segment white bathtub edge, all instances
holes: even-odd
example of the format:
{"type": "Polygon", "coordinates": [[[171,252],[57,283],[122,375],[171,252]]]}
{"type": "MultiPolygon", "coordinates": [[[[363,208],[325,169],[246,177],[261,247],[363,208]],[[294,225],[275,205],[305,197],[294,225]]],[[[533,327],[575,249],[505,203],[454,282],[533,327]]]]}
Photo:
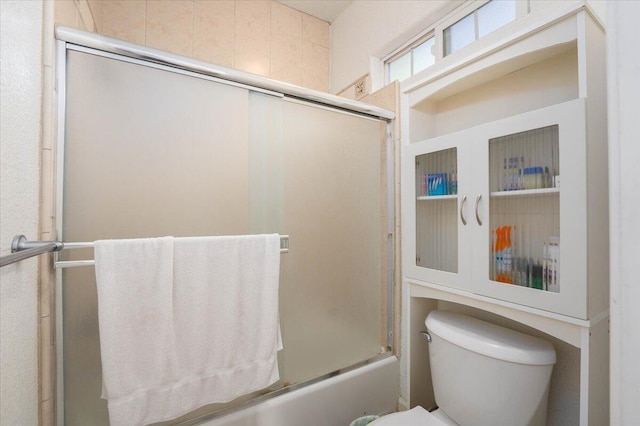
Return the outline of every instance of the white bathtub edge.
{"type": "Polygon", "coordinates": [[[395,411],[399,396],[399,362],[395,355],[381,360],[266,401],[254,406],[226,416],[203,422],[200,426],[276,426],[348,426],[353,419],[365,415],[373,414],[380,415],[395,411]]]}

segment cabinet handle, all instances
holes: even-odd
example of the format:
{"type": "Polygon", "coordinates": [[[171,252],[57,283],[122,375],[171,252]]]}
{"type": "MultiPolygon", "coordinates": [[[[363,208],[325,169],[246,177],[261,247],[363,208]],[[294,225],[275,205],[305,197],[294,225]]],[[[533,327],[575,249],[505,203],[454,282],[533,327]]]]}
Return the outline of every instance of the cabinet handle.
{"type": "Polygon", "coordinates": [[[479,217],[479,213],[478,209],[480,200],[481,200],[482,194],[478,194],[475,205],[475,213],[477,222],[479,226],[482,226],[482,222],[480,218],[479,217]]]}
{"type": "Polygon", "coordinates": [[[467,225],[467,222],[463,214],[463,207],[466,201],[466,195],[464,195],[461,202],[460,209],[460,217],[463,224],[463,225],[467,225]]]}

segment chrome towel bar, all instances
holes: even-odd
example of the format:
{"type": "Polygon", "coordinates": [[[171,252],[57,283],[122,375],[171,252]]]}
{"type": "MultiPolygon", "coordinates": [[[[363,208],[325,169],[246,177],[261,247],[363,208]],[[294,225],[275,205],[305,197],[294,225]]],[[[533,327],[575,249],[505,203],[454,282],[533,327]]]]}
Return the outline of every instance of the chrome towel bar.
{"type": "MultiPolygon", "coordinates": [[[[0,257],[0,267],[33,257],[42,254],[52,252],[57,252],[64,250],[87,248],[93,248],[94,242],[72,242],[50,241],[28,241],[24,235],[18,235],[13,238],[11,249],[12,254],[6,255],[0,257]]],[[[56,253],[54,264],[54,268],[63,268],[83,266],[90,266],[95,264],[95,260],[58,261],[56,253]]],[[[280,235],[280,253],[289,253],[289,235],[280,235]]]]}

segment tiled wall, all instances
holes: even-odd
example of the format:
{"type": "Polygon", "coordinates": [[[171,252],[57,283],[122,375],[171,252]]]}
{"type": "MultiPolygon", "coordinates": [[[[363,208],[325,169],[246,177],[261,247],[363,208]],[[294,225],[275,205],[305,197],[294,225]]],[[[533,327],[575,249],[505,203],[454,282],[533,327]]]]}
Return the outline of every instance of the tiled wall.
{"type": "MultiPolygon", "coordinates": [[[[394,232],[394,257],[393,295],[394,325],[393,348],[397,356],[401,356],[400,349],[401,303],[402,280],[401,275],[401,231],[400,224],[401,210],[400,187],[401,180],[400,163],[401,134],[400,129],[400,84],[395,81],[375,92],[369,93],[371,85],[369,75],[364,78],[358,79],[354,84],[354,90],[359,101],[373,105],[395,112],[396,116],[392,123],[392,133],[394,174],[393,179],[395,224],[393,228],[394,232]]],[[[382,289],[387,289],[385,284],[382,289]]],[[[386,188],[386,184],[381,187],[386,188]]]]}
{"type": "MultiPolygon", "coordinates": [[[[401,175],[400,170],[400,148],[401,144],[400,123],[400,100],[399,83],[395,81],[375,92],[371,93],[371,80],[369,75],[365,75],[341,91],[338,95],[349,99],[356,100],[395,112],[396,116],[392,124],[392,129],[394,172],[394,178],[393,182],[395,219],[394,232],[394,268],[393,287],[394,309],[394,324],[395,334],[393,338],[393,346],[396,354],[400,357],[401,294],[402,283],[401,274],[401,238],[400,217],[401,213],[400,190],[401,175]]],[[[381,186],[385,195],[387,186],[385,181],[381,186]]],[[[382,287],[386,292],[386,273],[382,287]]],[[[386,235],[382,242],[384,247],[386,244],[386,235]]],[[[386,259],[382,259],[382,264],[386,266],[386,259]]],[[[386,300],[386,293],[381,300],[386,300]]],[[[383,327],[386,331],[386,322],[383,327]]],[[[383,341],[386,336],[382,335],[383,341]]]]}
{"type": "Polygon", "coordinates": [[[97,32],[112,37],[233,68],[301,86],[327,92],[329,88],[329,55],[330,35],[328,23],[271,0],[95,0],[88,1],[56,0],[56,22],[62,24],[97,32]],[[84,18],[79,6],[74,14],[74,4],[88,3],[93,20],[84,18]]]}

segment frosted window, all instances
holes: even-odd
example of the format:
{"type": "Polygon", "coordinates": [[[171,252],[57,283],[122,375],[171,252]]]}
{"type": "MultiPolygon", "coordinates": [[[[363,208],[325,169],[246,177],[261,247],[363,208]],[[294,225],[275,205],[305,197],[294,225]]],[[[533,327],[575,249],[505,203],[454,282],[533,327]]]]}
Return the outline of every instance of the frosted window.
{"type": "Polygon", "coordinates": [[[456,51],[465,46],[475,41],[475,31],[474,14],[471,14],[444,30],[444,52],[445,56],[456,51]]]}
{"type": "Polygon", "coordinates": [[[406,54],[395,60],[389,64],[389,81],[391,82],[396,80],[401,81],[411,76],[411,52],[407,52],[406,54]]]}
{"type": "Polygon", "coordinates": [[[443,34],[444,42],[444,56],[448,55],[514,20],[516,17],[516,3],[512,0],[495,0],[487,3],[483,6],[459,21],[444,30],[443,34]]]}
{"type": "Polygon", "coordinates": [[[432,49],[435,43],[435,38],[433,37],[416,47],[413,51],[413,74],[423,70],[435,63],[435,57],[432,52],[432,49]]]}
{"type": "Polygon", "coordinates": [[[516,6],[515,1],[511,1],[493,0],[477,10],[478,22],[478,37],[482,37],[514,20],[516,16],[516,6]]]}

